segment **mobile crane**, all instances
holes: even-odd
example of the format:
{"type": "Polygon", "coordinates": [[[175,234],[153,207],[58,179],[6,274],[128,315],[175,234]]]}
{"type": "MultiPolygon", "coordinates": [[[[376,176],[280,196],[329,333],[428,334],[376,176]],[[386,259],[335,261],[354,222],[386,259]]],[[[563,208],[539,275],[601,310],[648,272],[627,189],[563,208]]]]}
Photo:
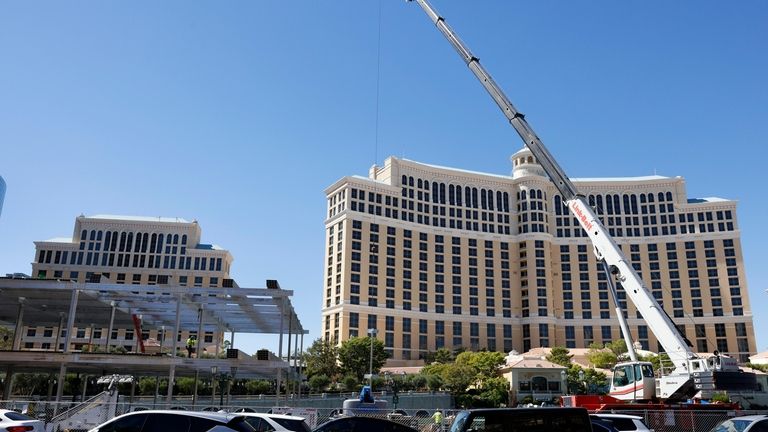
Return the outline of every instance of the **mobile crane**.
{"type": "Polygon", "coordinates": [[[631,361],[614,366],[610,395],[620,400],[645,401],[658,398],[671,402],[685,400],[700,392],[711,395],[713,391],[756,388],[755,374],[742,373],[734,359],[718,353],[706,360],[692,351],[687,340],[680,334],[673,322],[651,294],[585,198],[576,188],[525,119],[524,114],[517,110],[485,69],[442,18],[426,0],[407,0],[417,2],[433,23],[446,38],[495,102],[556,187],[570,210],[590,239],[597,259],[608,274],[608,279],[615,297],[613,282],[620,286],[636,307],[674,365],[674,371],[655,380],[651,363],[637,361],[622,311],[617,307],[617,313],[630,351],[631,361]]]}

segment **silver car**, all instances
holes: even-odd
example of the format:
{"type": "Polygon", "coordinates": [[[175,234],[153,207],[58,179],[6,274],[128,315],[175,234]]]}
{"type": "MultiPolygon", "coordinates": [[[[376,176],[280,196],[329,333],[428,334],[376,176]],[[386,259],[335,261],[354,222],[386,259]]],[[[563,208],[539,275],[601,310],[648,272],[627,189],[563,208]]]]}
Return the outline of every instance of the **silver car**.
{"type": "Polygon", "coordinates": [[[603,420],[608,421],[620,432],[627,432],[631,431],[642,432],[654,432],[643,421],[642,417],[634,415],[606,413],[590,414],[590,416],[603,420]]]}
{"type": "Polygon", "coordinates": [[[713,428],[710,432],[768,432],[768,415],[750,415],[748,416],[744,416],[736,417],[723,421],[713,428]]]}
{"type": "Polygon", "coordinates": [[[14,431],[37,432],[45,432],[44,422],[19,413],[15,411],[4,409],[0,409],[0,431],[14,431]]]}

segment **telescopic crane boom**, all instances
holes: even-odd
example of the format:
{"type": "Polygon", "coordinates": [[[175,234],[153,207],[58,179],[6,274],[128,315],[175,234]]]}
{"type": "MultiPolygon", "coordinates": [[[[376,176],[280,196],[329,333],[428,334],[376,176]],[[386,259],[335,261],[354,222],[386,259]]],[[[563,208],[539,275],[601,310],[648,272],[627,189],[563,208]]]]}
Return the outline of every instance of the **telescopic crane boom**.
{"type": "MultiPolygon", "coordinates": [[[[524,114],[518,111],[474,55],[426,0],[415,0],[450,43],[495,102],[559,191],[571,211],[592,242],[598,261],[604,261],[608,269],[633,303],[676,367],[665,383],[663,377],[658,396],[664,398],[687,398],[696,393],[697,387],[693,384],[692,372],[705,373],[718,369],[727,363],[734,368],[736,362],[713,362],[709,364],[692,351],[671,320],[651,294],[588,203],[584,196],[578,193],[576,188],[526,120],[524,114]]],[[[631,367],[633,375],[642,369],[631,367]]],[[[709,381],[705,376],[703,383],[709,381]]]]}

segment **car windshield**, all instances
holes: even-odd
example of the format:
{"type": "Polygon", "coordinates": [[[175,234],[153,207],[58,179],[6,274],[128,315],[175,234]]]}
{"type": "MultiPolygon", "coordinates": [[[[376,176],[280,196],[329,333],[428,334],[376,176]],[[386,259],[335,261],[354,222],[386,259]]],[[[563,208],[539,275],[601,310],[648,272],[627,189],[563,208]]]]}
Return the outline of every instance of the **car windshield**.
{"type": "Polygon", "coordinates": [[[22,414],[13,411],[9,411],[5,413],[5,415],[8,419],[16,421],[21,421],[34,420],[32,418],[22,414]]]}
{"type": "Polygon", "coordinates": [[[710,432],[743,432],[752,422],[748,420],[744,420],[732,419],[733,420],[728,420],[721,423],[711,430],[710,432]]]}
{"type": "Polygon", "coordinates": [[[277,418],[273,417],[271,419],[285,428],[292,431],[297,432],[310,432],[311,428],[302,420],[295,419],[277,418]]]}

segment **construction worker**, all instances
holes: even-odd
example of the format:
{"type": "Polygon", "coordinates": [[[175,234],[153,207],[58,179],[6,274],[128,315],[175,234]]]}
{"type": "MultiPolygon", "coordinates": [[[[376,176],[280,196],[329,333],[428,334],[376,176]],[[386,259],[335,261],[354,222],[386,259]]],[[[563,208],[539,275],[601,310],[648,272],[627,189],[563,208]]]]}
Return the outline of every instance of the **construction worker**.
{"type": "Polygon", "coordinates": [[[432,416],[432,419],[434,423],[434,430],[437,431],[441,431],[442,429],[443,413],[438,409],[437,408],[432,416]]]}
{"type": "Polygon", "coordinates": [[[192,335],[187,339],[186,344],[186,348],[188,353],[188,357],[191,358],[192,354],[195,350],[196,340],[196,336],[192,335]]]}

